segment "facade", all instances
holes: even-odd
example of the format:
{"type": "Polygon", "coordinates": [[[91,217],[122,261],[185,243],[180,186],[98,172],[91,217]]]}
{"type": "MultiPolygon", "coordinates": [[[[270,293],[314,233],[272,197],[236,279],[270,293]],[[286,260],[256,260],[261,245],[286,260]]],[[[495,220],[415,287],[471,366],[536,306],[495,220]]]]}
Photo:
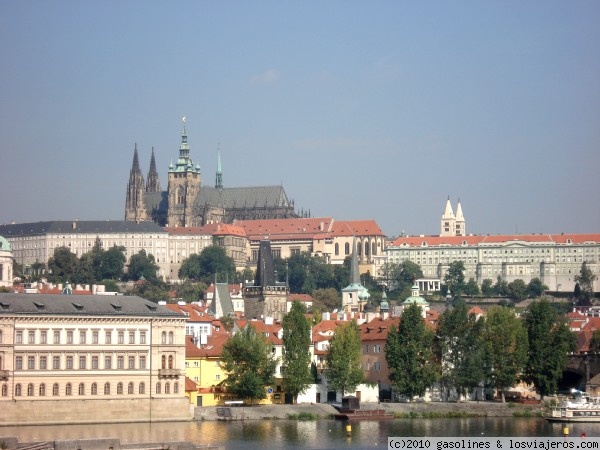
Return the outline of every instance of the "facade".
{"type": "Polygon", "coordinates": [[[0,287],[9,287],[13,285],[13,258],[11,246],[9,242],[4,238],[0,235],[0,287]]]}
{"type": "Polygon", "coordinates": [[[584,261],[597,278],[593,285],[596,292],[600,289],[600,234],[531,234],[526,235],[430,236],[411,236],[399,237],[387,247],[385,260],[380,260],[378,276],[382,276],[381,268],[383,262],[400,263],[405,260],[409,260],[419,265],[425,277],[443,279],[451,262],[460,260],[465,264],[465,279],[474,278],[480,285],[485,278],[495,282],[498,276],[509,283],[520,278],[527,284],[532,278],[538,278],[552,291],[573,292],[575,284],[574,276],[579,274],[584,261]]]}
{"type": "Polygon", "coordinates": [[[128,422],[191,420],[191,413],[184,393],[185,335],[185,316],[138,297],[119,297],[58,295],[0,294],[0,403],[3,413],[3,424],[27,424],[128,422]]]}
{"type": "Polygon", "coordinates": [[[168,233],[168,258],[169,266],[167,280],[179,280],[179,270],[184,260],[188,258],[193,254],[200,254],[204,248],[213,245],[213,236],[201,227],[165,227],[164,231],[168,233]]]}
{"type": "Polygon", "coordinates": [[[184,119],[178,161],[169,165],[167,191],[161,191],[153,151],[147,184],[140,169],[137,146],[134,147],[134,157],[127,188],[125,206],[125,221],[153,221],[162,226],[177,227],[197,227],[214,222],[231,223],[235,220],[246,219],[264,219],[297,217],[293,201],[289,200],[282,186],[265,186],[232,188],[224,187],[219,149],[215,187],[202,185],[202,177],[199,163],[195,165],[190,156],[190,150],[184,119]]]}
{"type": "Polygon", "coordinates": [[[22,264],[26,272],[30,271],[34,265],[41,264],[46,265],[49,258],[53,256],[56,248],[61,247],[66,247],[79,258],[84,254],[92,250],[98,238],[101,246],[105,251],[115,246],[124,246],[127,264],[131,257],[143,250],[148,254],[152,254],[159,268],[158,276],[168,277],[170,273],[171,258],[169,246],[169,233],[152,222],[114,221],[78,221],[54,221],[0,225],[0,235],[4,236],[11,245],[14,259],[17,263],[22,264]]]}

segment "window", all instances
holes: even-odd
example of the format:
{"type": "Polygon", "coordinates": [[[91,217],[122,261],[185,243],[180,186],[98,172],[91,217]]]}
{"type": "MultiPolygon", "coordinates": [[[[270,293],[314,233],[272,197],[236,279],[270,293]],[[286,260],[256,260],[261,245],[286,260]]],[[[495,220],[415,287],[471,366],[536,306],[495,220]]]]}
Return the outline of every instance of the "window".
{"type": "Polygon", "coordinates": [[[171,383],[167,382],[165,384],[165,392],[163,393],[167,394],[170,394],[170,384],[171,383]]]}
{"type": "Polygon", "coordinates": [[[169,344],[173,344],[174,342],[174,333],[171,331],[168,336],[169,338],[169,344]]]}
{"type": "Polygon", "coordinates": [[[104,395],[110,395],[111,387],[110,388],[110,383],[106,382],[104,386],[104,395]]]}
{"type": "Polygon", "coordinates": [[[156,384],[156,389],[155,393],[157,394],[161,394],[161,383],[159,382],[157,383],[156,384]]]}
{"type": "Polygon", "coordinates": [[[28,370],[34,370],[35,368],[35,357],[33,356],[29,356],[28,359],[28,370]]]}
{"type": "Polygon", "coordinates": [[[134,331],[130,331],[129,334],[129,344],[135,344],[135,333],[134,331]]]}
{"type": "Polygon", "coordinates": [[[73,369],[73,356],[67,356],[66,359],[66,369],[73,369]]]}
{"type": "Polygon", "coordinates": [[[86,359],[87,359],[85,355],[81,356],[79,356],[79,369],[86,369],[86,359]]]}
{"type": "Polygon", "coordinates": [[[16,356],[15,361],[15,369],[18,370],[22,370],[23,366],[23,357],[21,356],[16,356]]]}
{"type": "Polygon", "coordinates": [[[166,356],[164,355],[162,355],[161,360],[161,369],[166,369],[166,356]]]}
{"type": "Polygon", "coordinates": [[[34,344],[35,342],[35,331],[31,330],[28,333],[28,343],[30,344],[34,344]]]}
{"type": "Polygon", "coordinates": [[[91,388],[91,394],[93,395],[97,395],[97,385],[96,383],[92,383],[91,388]]]}
{"type": "Polygon", "coordinates": [[[111,344],[112,333],[111,330],[107,330],[105,333],[105,343],[107,344],[111,344]]]}
{"type": "Polygon", "coordinates": [[[118,356],[117,359],[117,369],[124,369],[124,356],[118,356]]]}
{"type": "Polygon", "coordinates": [[[218,381],[220,381],[220,374],[216,374],[215,376],[215,380],[218,381]]]}
{"type": "Polygon", "coordinates": [[[99,367],[99,360],[98,356],[92,356],[92,369],[98,369],[99,367]]]}
{"type": "Polygon", "coordinates": [[[85,395],[85,388],[84,383],[80,383],[78,389],[78,395],[83,396],[81,395],[85,395]]]}
{"type": "Polygon", "coordinates": [[[40,343],[43,344],[47,344],[47,332],[46,330],[42,330],[41,332],[40,330],[40,343]]]}
{"type": "Polygon", "coordinates": [[[336,243],[334,249],[335,247],[335,255],[338,256],[339,254],[339,243],[336,243]]]}
{"type": "Polygon", "coordinates": [[[168,367],[169,369],[173,369],[174,367],[173,368],[173,363],[174,359],[172,355],[169,355],[168,360],[168,367]]]}
{"type": "Polygon", "coordinates": [[[161,342],[162,344],[166,344],[167,342],[167,335],[165,331],[164,330],[161,334],[161,342]]]}
{"type": "Polygon", "coordinates": [[[72,330],[68,330],[67,333],[67,344],[73,344],[73,332],[72,330]]]}
{"type": "Polygon", "coordinates": [[[33,396],[34,394],[34,385],[31,383],[29,383],[27,389],[27,396],[33,396]]]}
{"type": "Polygon", "coordinates": [[[72,395],[72,385],[71,383],[67,383],[66,386],[65,395],[70,396],[72,395]]]}
{"type": "Polygon", "coordinates": [[[178,382],[174,382],[173,391],[174,394],[178,394],[179,392],[179,384],[178,382]]]}
{"type": "Polygon", "coordinates": [[[123,383],[121,382],[120,381],[117,385],[117,393],[118,395],[122,395],[123,393],[123,383]]]}
{"type": "Polygon", "coordinates": [[[128,359],[128,368],[131,369],[135,369],[135,357],[133,356],[129,356],[128,359]]]}
{"type": "Polygon", "coordinates": [[[142,381],[139,385],[139,391],[138,389],[139,394],[145,394],[145,385],[142,381]]]}
{"type": "Polygon", "coordinates": [[[99,342],[99,332],[97,331],[93,331],[92,334],[92,344],[98,344],[99,342]]]}
{"type": "Polygon", "coordinates": [[[345,255],[349,255],[350,253],[350,245],[347,241],[347,243],[345,243],[345,255]]]}
{"type": "Polygon", "coordinates": [[[47,356],[40,356],[40,360],[39,362],[40,366],[40,370],[46,370],[47,368],[47,356]]]}
{"type": "Polygon", "coordinates": [[[59,387],[58,383],[54,383],[53,386],[52,391],[52,395],[54,396],[58,396],[59,394],[59,387]]]}
{"type": "Polygon", "coordinates": [[[22,395],[22,390],[21,383],[20,385],[19,383],[15,385],[15,396],[19,397],[20,396],[22,395]]]}
{"type": "Polygon", "coordinates": [[[17,332],[16,330],[15,343],[18,344],[22,344],[23,342],[23,331],[19,330],[17,332]]]}
{"type": "Polygon", "coordinates": [[[46,395],[46,387],[44,383],[41,383],[39,387],[39,396],[42,397],[46,395]]]}
{"type": "Polygon", "coordinates": [[[134,384],[133,382],[129,382],[128,385],[128,394],[130,395],[134,394],[134,384]]]}
{"type": "Polygon", "coordinates": [[[56,344],[60,344],[60,332],[59,330],[55,330],[53,333],[53,343],[56,344]]]}
{"type": "Polygon", "coordinates": [[[140,331],[140,344],[146,344],[146,332],[144,331],[140,331]]]}
{"type": "Polygon", "coordinates": [[[80,333],[80,344],[85,344],[86,342],[86,330],[81,330],[80,333]]]}
{"type": "Polygon", "coordinates": [[[118,344],[124,344],[124,333],[123,331],[119,331],[118,334],[118,344]]]}
{"type": "Polygon", "coordinates": [[[142,369],[146,369],[146,356],[140,356],[139,359],[139,368],[142,369]]]}
{"type": "Polygon", "coordinates": [[[60,356],[53,356],[53,369],[55,370],[59,370],[60,368],[60,356]]]}
{"type": "Polygon", "coordinates": [[[105,356],[105,361],[104,368],[107,369],[111,369],[111,366],[112,360],[111,356],[105,356]]]}

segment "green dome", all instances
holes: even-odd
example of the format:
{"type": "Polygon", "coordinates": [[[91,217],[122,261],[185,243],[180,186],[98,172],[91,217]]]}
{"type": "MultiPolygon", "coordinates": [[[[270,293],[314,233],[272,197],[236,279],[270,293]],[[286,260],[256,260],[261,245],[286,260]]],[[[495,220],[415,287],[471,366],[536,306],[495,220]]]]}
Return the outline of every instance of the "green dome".
{"type": "Polygon", "coordinates": [[[10,243],[2,236],[0,236],[0,251],[6,251],[10,252],[12,251],[10,243]]]}

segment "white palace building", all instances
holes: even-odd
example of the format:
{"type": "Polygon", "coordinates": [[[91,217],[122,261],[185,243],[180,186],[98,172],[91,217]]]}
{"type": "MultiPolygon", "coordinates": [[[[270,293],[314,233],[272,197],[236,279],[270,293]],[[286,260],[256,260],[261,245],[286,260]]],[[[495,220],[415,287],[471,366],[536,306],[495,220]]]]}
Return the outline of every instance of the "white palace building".
{"type": "Polygon", "coordinates": [[[484,279],[490,279],[495,283],[499,275],[507,283],[521,278],[525,283],[537,277],[552,291],[573,292],[575,285],[574,276],[579,274],[584,261],[596,278],[593,288],[597,293],[600,289],[600,234],[526,234],[504,235],[467,235],[465,221],[459,200],[455,216],[448,198],[441,221],[440,236],[403,236],[396,239],[387,246],[384,256],[377,259],[377,274],[381,277],[384,263],[400,263],[406,259],[420,265],[425,278],[421,283],[443,279],[450,264],[454,261],[463,261],[466,270],[465,275],[466,280],[474,278],[480,286],[484,279]]]}

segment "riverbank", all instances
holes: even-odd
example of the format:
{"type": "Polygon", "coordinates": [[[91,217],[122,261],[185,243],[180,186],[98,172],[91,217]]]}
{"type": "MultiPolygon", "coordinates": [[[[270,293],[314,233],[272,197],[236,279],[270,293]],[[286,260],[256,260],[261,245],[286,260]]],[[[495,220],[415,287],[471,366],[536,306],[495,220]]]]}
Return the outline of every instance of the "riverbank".
{"type": "MultiPolygon", "coordinates": [[[[361,409],[382,409],[386,412],[392,413],[397,417],[427,417],[431,418],[442,417],[534,417],[540,415],[542,411],[542,405],[536,404],[531,405],[512,403],[467,401],[469,402],[434,402],[363,404],[361,409]]],[[[332,405],[324,403],[315,404],[281,405],[267,405],[236,407],[229,408],[232,420],[287,419],[292,418],[330,418],[338,412],[332,405]]],[[[220,420],[217,407],[196,407],[194,420],[201,421],[220,420]]]]}

